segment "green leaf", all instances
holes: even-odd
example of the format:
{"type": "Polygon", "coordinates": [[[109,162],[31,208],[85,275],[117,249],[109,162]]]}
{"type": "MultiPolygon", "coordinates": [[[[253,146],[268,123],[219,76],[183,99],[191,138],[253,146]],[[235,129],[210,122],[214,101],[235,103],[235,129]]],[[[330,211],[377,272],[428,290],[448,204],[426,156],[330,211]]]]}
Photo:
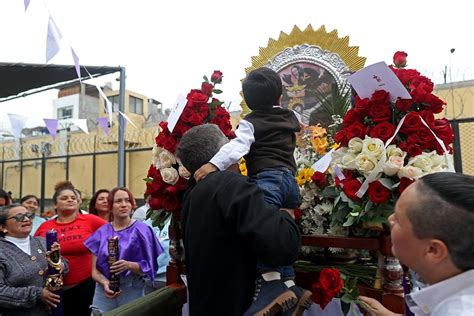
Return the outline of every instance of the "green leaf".
{"type": "Polygon", "coordinates": [[[390,190],[391,190],[394,184],[394,181],[392,179],[388,178],[380,178],[378,181],[385,187],[390,190]]]}
{"type": "Polygon", "coordinates": [[[341,301],[348,304],[351,304],[352,300],[352,298],[349,294],[345,293],[341,298],[341,301]]]}
{"type": "Polygon", "coordinates": [[[203,78],[203,80],[207,83],[209,83],[209,81],[208,77],[204,75],[203,78]]]}
{"type": "Polygon", "coordinates": [[[351,308],[351,304],[349,303],[341,302],[341,308],[343,312],[344,315],[348,315],[349,312],[351,308]]]}
{"type": "Polygon", "coordinates": [[[222,90],[218,89],[213,89],[213,91],[212,89],[213,93],[217,94],[221,94],[222,92],[222,90]]]}
{"type": "Polygon", "coordinates": [[[348,227],[352,225],[353,225],[354,221],[355,221],[355,217],[354,217],[350,215],[349,215],[346,221],[346,222],[343,223],[344,228],[345,227],[348,227]]]}
{"type": "Polygon", "coordinates": [[[166,222],[172,214],[171,212],[166,212],[164,209],[156,210],[149,209],[147,212],[147,217],[148,219],[148,214],[150,214],[149,218],[151,219],[153,228],[154,227],[158,227],[161,231],[165,225],[166,222]]]}
{"type": "Polygon", "coordinates": [[[146,183],[151,183],[153,180],[153,178],[148,177],[143,179],[146,183]]]}

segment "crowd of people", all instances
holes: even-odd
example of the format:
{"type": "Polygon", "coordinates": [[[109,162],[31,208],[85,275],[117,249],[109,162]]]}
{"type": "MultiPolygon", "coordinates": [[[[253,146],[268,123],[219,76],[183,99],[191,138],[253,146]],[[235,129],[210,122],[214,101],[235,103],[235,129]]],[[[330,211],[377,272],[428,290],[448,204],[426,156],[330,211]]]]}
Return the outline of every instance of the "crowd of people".
{"type": "MultiPolygon", "coordinates": [[[[236,315],[280,315],[301,316],[311,303],[311,293],[295,285],[292,264],[298,257],[301,247],[299,229],[294,220],[293,208],[299,204],[299,195],[294,176],[296,168],[293,154],[299,123],[294,113],[281,107],[282,84],[277,74],[268,68],[260,68],[251,72],[243,82],[243,93],[246,102],[253,111],[241,123],[236,132],[236,139],[230,142],[216,125],[208,124],[194,127],[185,133],[176,150],[176,158],[192,175],[182,205],[182,224],[189,297],[190,316],[236,315]],[[249,178],[235,172],[235,164],[242,155],[247,158],[249,178]]],[[[55,214],[47,221],[37,221],[39,199],[30,194],[20,199],[21,204],[13,204],[8,193],[0,189],[0,227],[0,315],[47,315],[49,308],[56,307],[60,298],[66,315],[99,315],[140,297],[164,284],[164,271],[168,258],[168,220],[160,231],[144,215],[145,206],[135,210],[136,203],[131,191],[122,187],[94,192],[88,212],[80,209],[81,193],[69,181],[57,183],[53,197],[55,214]],[[56,230],[63,258],[61,272],[64,276],[62,298],[44,286],[47,266],[44,236],[52,229],[56,230]],[[115,244],[116,260],[110,261],[111,244],[115,244]]],[[[395,212],[390,217],[392,252],[423,281],[415,292],[406,295],[407,314],[442,316],[474,315],[474,240],[472,236],[474,224],[474,176],[444,172],[426,175],[404,190],[395,206],[395,212]]],[[[371,316],[395,315],[373,298],[359,297],[366,304],[362,306],[371,316]]]]}
{"type": "Polygon", "coordinates": [[[119,187],[111,190],[103,189],[96,191],[91,200],[88,211],[80,210],[81,195],[70,181],[63,181],[55,185],[53,197],[54,214],[44,219],[39,212],[39,198],[33,195],[25,195],[16,204],[8,193],[0,188],[0,315],[49,315],[49,309],[56,307],[61,299],[64,315],[99,315],[145,295],[145,291],[150,292],[165,285],[163,275],[169,259],[159,240],[167,247],[169,244],[164,237],[163,231],[154,227],[144,217],[136,218],[131,215],[137,205],[132,194],[127,188],[119,187]],[[55,229],[63,261],[63,284],[61,297],[45,287],[48,274],[47,251],[45,240],[46,233],[55,229]],[[112,238],[118,239],[118,260],[112,264],[108,263],[109,252],[108,241],[112,238]],[[109,284],[111,275],[115,275],[119,285],[118,289],[111,290],[109,284]]]}

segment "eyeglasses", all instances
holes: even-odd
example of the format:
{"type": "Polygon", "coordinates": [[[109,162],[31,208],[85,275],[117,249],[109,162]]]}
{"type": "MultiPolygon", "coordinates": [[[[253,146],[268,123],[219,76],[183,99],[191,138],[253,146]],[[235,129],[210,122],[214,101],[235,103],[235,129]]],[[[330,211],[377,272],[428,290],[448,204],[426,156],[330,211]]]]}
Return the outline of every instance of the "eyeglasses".
{"type": "Polygon", "coordinates": [[[17,214],[14,216],[7,218],[7,220],[10,219],[14,219],[18,222],[23,222],[27,217],[29,220],[33,220],[35,218],[35,214],[31,212],[27,212],[29,213],[19,214],[17,214]]]}

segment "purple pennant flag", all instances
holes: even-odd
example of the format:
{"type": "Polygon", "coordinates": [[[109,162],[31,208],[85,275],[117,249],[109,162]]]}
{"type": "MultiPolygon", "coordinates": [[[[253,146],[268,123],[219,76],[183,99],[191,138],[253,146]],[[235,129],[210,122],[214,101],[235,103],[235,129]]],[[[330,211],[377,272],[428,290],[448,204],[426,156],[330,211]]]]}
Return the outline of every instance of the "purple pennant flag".
{"type": "Polygon", "coordinates": [[[97,117],[97,121],[102,128],[105,134],[108,135],[109,135],[109,128],[107,118],[103,117],[99,117],[98,119],[97,117]]]}
{"type": "Polygon", "coordinates": [[[77,75],[79,79],[80,81],[81,79],[81,74],[80,69],[79,58],[72,47],[71,46],[71,51],[74,62],[77,75]]]}
{"type": "Polygon", "coordinates": [[[30,3],[30,0],[24,0],[24,2],[25,12],[26,12],[28,7],[30,3]]]}
{"type": "Polygon", "coordinates": [[[55,139],[57,132],[58,120],[56,119],[43,119],[50,134],[53,140],[55,139]]]}

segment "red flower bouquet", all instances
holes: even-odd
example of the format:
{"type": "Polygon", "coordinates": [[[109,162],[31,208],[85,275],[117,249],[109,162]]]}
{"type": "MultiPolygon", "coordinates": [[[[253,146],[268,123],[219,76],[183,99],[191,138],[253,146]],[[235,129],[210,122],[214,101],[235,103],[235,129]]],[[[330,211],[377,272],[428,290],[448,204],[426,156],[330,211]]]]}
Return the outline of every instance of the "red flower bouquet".
{"type": "Polygon", "coordinates": [[[187,102],[180,117],[173,130],[169,130],[167,122],[159,122],[159,133],[155,139],[152,162],[147,173],[145,195],[149,198],[148,202],[155,216],[152,215],[152,219],[163,218],[163,212],[179,212],[181,208],[181,202],[183,194],[187,187],[187,181],[191,175],[184,167],[179,165],[174,155],[175,150],[181,138],[187,130],[195,126],[208,123],[216,124],[227,137],[231,138],[235,137],[230,121],[230,115],[217,98],[213,98],[213,94],[219,94],[223,92],[215,87],[222,82],[222,72],[215,70],[211,77],[211,81],[205,76],[200,90],[194,89],[189,92],[187,96],[187,102]]]}

